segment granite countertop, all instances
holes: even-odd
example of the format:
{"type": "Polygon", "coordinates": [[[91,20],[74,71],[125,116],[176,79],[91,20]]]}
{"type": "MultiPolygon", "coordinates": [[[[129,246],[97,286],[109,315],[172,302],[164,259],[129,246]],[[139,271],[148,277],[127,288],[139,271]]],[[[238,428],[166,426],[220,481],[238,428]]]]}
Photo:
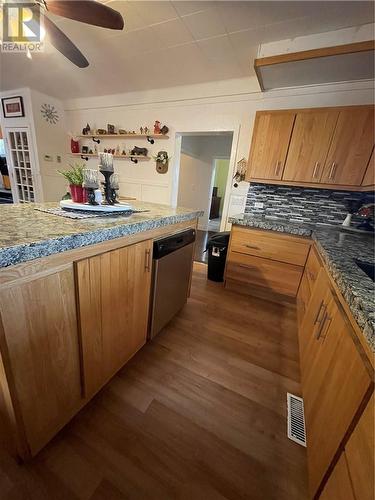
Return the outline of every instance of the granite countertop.
{"type": "Polygon", "coordinates": [[[310,237],[316,242],[319,251],[329,270],[332,277],[340,290],[370,347],[375,353],[375,306],[374,283],[355,263],[354,258],[367,262],[374,262],[374,236],[371,234],[343,231],[341,226],[324,224],[299,223],[291,222],[286,219],[273,219],[260,216],[253,216],[249,214],[241,214],[237,216],[230,217],[229,222],[239,225],[281,232],[289,234],[310,237]]]}
{"type": "Polygon", "coordinates": [[[126,216],[122,215],[100,217],[87,219],[71,219],[40,211],[35,208],[59,208],[58,203],[0,205],[1,228],[0,233],[0,268],[5,267],[57,253],[153,229],[194,219],[202,215],[201,211],[183,208],[175,208],[165,205],[132,201],[131,204],[135,210],[142,210],[143,212],[126,216]]]}

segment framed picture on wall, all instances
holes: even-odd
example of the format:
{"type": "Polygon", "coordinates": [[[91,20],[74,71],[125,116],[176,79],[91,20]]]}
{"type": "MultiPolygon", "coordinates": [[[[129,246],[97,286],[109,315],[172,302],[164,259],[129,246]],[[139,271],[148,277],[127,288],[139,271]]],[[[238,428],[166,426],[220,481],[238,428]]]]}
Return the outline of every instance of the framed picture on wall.
{"type": "Polygon", "coordinates": [[[17,96],[11,97],[2,98],[2,106],[3,110],[4,118],[10,118],[21,117],[25,116],[24,113],[23,100],[21,96],[17,96]]]}

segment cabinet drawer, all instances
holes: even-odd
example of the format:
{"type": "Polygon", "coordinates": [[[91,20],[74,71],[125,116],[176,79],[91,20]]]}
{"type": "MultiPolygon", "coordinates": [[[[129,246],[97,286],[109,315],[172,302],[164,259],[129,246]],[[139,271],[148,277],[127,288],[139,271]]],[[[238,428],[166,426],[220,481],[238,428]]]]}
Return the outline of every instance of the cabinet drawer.
{"type": "Polygon", "coordinates": [[[316,281],[320,270],[322,266],[320,259],[314,247],[311,247],[307,261],[305,271],[310,286],[311,292],[313,289],[316,281]]]}
{"type": "Polygon", "coordinates": [[[290,236],[262,230],[246,229],[235,226],[232,229],[231,247],[231,252],[236,252],[293,264],[299,266],[304,266],[306,261],[310,246],[310,243],[290,236]]]}
{"type": "Polygon", "coordinates": [[[226,271],[226,279],[232,280],[246,284],[251,284],[265,288],[276,293],[295,297],[296,296],[303,270],[302,267],[253,256],[233,252],[229,254],[226,271]]]}

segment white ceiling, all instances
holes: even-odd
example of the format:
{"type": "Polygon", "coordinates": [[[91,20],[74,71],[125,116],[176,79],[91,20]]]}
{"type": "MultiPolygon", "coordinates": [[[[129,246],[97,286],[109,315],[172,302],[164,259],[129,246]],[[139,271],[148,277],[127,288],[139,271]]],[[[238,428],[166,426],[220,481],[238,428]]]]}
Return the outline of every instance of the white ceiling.
{"type": "Polygon", "coordinates": [[[23,55],[0,54],[0,83],[1,91],[24,86],[61,98],[102,95],[253,76],[253,62],[259,44],[374,22],[374,2],[350,1],[275,1],[122,1],[116,0],[104,2],[124,15],[125,29],[121,32],[103,29],[50,15],[51,19],[70,37],[90,61],[90,67],[83,69],[77,68],[47,43],[45,53],[34,55],[31,61],[23,55]]]}

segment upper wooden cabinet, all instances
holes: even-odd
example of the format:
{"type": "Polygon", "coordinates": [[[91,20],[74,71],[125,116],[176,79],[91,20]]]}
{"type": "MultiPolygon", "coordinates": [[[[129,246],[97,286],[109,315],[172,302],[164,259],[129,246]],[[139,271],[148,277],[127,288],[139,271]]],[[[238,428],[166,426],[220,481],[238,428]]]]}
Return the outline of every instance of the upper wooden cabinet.
{"type": "Polygon", "coordinates": [[[251,178],[280,180],[282,177],[290,139],[295,118],[295,112],[258,112],[255,119],[254,129],[250,153],[246,181],[251,178]]]}
{"type": "Polygon", "coordinates": [[[362,182],[362,186],[366,187],[373,186],[375,185],[375,156],[374,151],[373,149],[372,154],[368,165],[362,182]]]}
{"type": "Polygon", "coordinates": [[[151,258],[152,240],[146,241],[108,252],[77,262],[77,273],[84,380],[85,397],[90,397],[102,387],[146,342],[151,276],[151,258]]]}
{"type": "Polygon", "coordinates": [[[360,108],[340,111],[336,126],[326,161],[321,181],[328,184],[343,185],[360,186],[369,161],[374,144],[374,111],[373,107],[360,108]]]}
{"type": "Polygon", "coordinates": [[[331,139],[339,114],[336,110],[318,110],[316,111],[297,113],[291,141],[289,147],[285,169],[282,179],[297,182],[319,182],[322,174],[331,139]]]}
{"type": "Polygon", "coordinates": [[[368,190],[373,184],[373,176],[370,170],[366,171],[374,144],[374,105],[328,108],[317,108],[279,111],[259,111],[256,115],[246,180],[279,184],[342,189],[368,190]]]}

